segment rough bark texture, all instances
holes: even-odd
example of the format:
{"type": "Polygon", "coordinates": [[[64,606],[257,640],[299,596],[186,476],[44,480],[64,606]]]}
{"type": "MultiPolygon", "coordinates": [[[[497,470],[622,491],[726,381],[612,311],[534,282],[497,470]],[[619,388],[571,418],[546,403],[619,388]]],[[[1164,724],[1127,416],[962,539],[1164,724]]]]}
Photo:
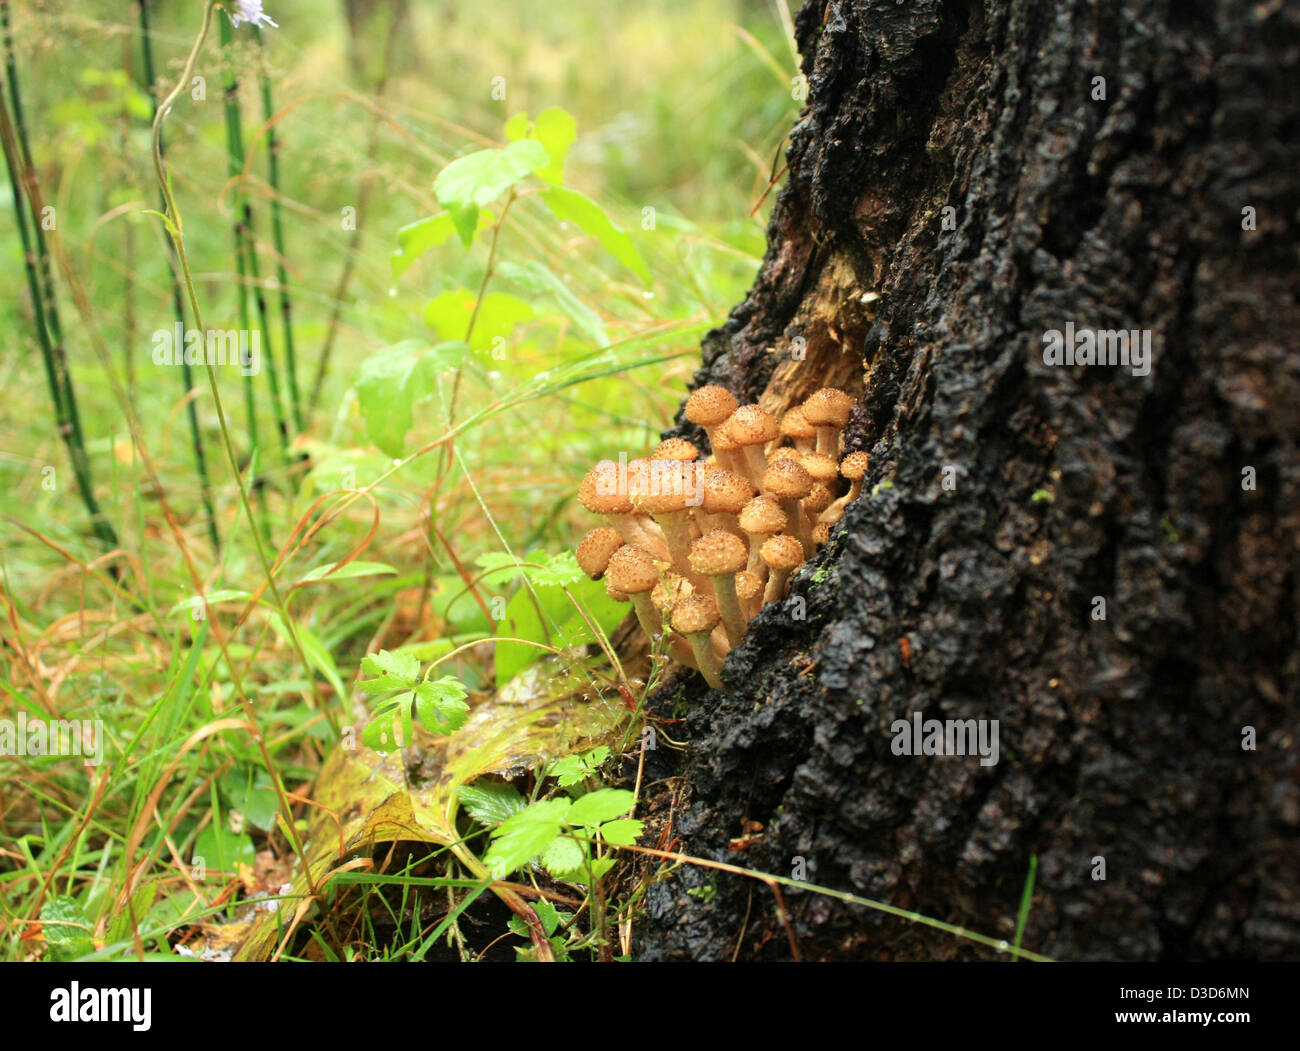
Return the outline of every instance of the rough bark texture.
{"type": "MultiPolygon", "coordinates": [[[[872,454],[866,489],[782,605],[767,608],[725,666],[726,694],[687,680],[689,746],[673,828],[684,852],[787,876],[803,857],[808,879],[1009,939],[1032,853],[1041,861],[1024,946],[1060,959],[1300,958],[1300,800],[1297,577],[1300,506],[1300,319],[1296,250],[1300,210],[1300,6],[1275,0],[1069,0],[975,4],[961,0],[814,0],[796,21],[811,96],[789,143],[789,177],[772,216],[769,251],[750,296],[706,342],[699,377],[778,410],[830,382],[859,396],[847,444],[872,454]],[[891,724],[911,715],[1000,720],[1000,763],[893,755],[891,724]],[[1152,330],[1155,362],[1145,378],[1118,367],[1046,367],[1042,335],[1065,326],[1152,330]],[[752,820],[762,835],[743,852],[728,848],[752,820]],[[1106,599],[1106,620],[1093,620],[1094,596],[1106,599]],[[1257,230],[1243,230],[1244,207],[1255,208],[1257,230]]],[[[637,939],[644,959],[786,959],[792,954],[769,891],[756,882],[687,866],[651,890],[637,939]]],[[[785,898],[803,958],[971,958],[993,951],[933,929],[803,891],[785,898]]]]}

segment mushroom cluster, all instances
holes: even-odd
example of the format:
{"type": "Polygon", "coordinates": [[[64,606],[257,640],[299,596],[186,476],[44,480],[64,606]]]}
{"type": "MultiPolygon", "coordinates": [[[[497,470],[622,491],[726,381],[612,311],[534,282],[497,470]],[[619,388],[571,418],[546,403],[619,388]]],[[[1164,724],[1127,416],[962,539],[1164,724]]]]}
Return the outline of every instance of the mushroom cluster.
{"type": "Polygon", "coordinates": [[[853,401],[844,391],[824,387],[779,419],[757,405],[741,406],[726,388],[707,385],[695,391],[686,402],[685,416],[705,431],[713,453],[705,459],[692,441],[668,438],[646,459],[601,460],[585,477],[579,488],[580,503],[607,523],[587,533],[576,549],[580,568],[593,579],[604,578],[609,595],[632,604],[643,629],[652,640],[664,634],[669,657],[701,672],[710,686],[721,690],[720,663],[746,632],[749,622],[765,604],[783,599],[790,577],[826,540],[830,529],[860,492],[869,459],[864,451],[840,456],[841,438],[853,401]]]}

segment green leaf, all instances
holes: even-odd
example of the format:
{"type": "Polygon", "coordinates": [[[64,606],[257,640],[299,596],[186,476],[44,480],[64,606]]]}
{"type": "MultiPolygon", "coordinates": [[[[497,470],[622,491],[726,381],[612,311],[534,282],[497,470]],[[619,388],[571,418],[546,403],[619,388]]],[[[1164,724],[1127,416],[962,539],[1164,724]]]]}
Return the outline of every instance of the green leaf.
{"type": "Polygon", "coordinates": [[[619,846],[629,846],[634,845],[637,839],[642,835],[644,827],[642,821],[635,819],[619,819],[603,823],[599,829],[601,837],[608,843],[619,846]]]}
{"type": "Polygon", "coordinates": [[[314,568],[299,579],[299,584],[320,580],[328,577],[331,580],[339,580],[376,575],[394,575],[398,572],[393,566],[382,563],[357,560],[339,566],[335,563],[314,568]]]}
{"type": "Polygon", "coordinates": [[[51,956],[56,962],[68,962],[95,951],[91,934],[91,925],[75,899],[68,897],[58,897],[47,901],[41,908],[40,917],[44,937],[51,956]]]}
{"type": "Polygon", "coordinates": [[[456,793],[461,805],[476,822],[489,828],[496,827],[525,808],[525,799],[511,784],[484,780],[470,786],[461,787],[456,793]]]}
{"type": "MultiPolygon", "coordinates": [[[[535,312],[530,304],[512,295],[494,292],[483,296],[469,344],[472,350],[480,351],[492,348],[496,338],[507,339],[513,334],[516,325],[535,318],[535,312]]],[[[444,292],[428,303],[424,312],[424,322],[445,338],[458,339],[466,335],[477,297],[465,290],[457,289],[444,292]]]]}
{"type": "Polygon", "coordinates": [[[588,853],[585,845],[572,838],[561,835],[554,839],[543,853],[541,858],[543,866],[554,876],[561,878],[567,874],[582,870],[587,859],[588,853]]]}
{"type": "Polygon", "coordinates": [[[453,733],[463,725],[470,708],[464,699],[467,695],[467,690],[461,682],[454,677],[446,676],[434,682],[423,682],[416,686],[414,693],[414,707],[421,722],[431,731],[444,734],[453,733]]]}
{"type": "Polygon", "coordinates": [[[428,248],[443,244],[456,231],[451,212],[442,212],[407,225],[399,229],[397,233],[399,247],[391,256],[392,274],[395,283],[428,248]]]}
{"type": "Polygon", "coordinates": [[[603,323],[598,314],[582,303],[566,285],[541,263],[533,260],[523,265],[504,260],[498,266],[498,272],[503,279],[514,283],[528,292],[548,297],[570,318],[579,329],[600,347],[609,346],[609,341],[603,323]]]}
{"type": "Polygon", "coordinates": [[[610,255],[640,277],[648,286],[651,282],[651,276],[627,231],[613,222],[597,203],[579,192],[556,186],[545,191],[542,196],[549,209],[561,222],[572,222],[598,241],[610,255]]]}
{"type": "Polygon", "coordinates": [[[540,113],[530,134],[545,147],[550,161],[535,172],[547,181],[557,185],[563,182],[565,158],[577,137],[577,124],[575,118],[561,107],[550,107],[540,113]]]}
{"type": "Polygon", "coordinates": [[[521,139],[505,147],[477,151],[451,162],[438,176],[434,185],[434,191],[439,201],[450,213],[463,242],[468,248],[477,220],[477,210],[491,203],[507,190],[535,170],[547,164],[549,156],[544,146],[532,139],[521,139]]]}
{"type": "Polygon", "coordinates": [[[500,571],[514,570],[504,579],[510,579],[516,576],[524,576],[533,584],[538,587],[571,585],[584,578],[573,552],[567,550],[555,555],[546,555],[539,552],[532,552],[523,559],[517,559],[508,553],[498,552],[489,552],[479,556],[475,561],[478,566],[493,574],[493,580],[502,580],[495,575],[500,571]]]}
{"type": "Polygon", "coordinates": [[[407,340],[373,354],[363,362],[355,385],[362,414],[371,440],[388,456],[399,459],[403,454],[405,437],[413,424],[413,404],[432,394],[438,372],[459,366],[467,349],[465,344],[450,342],[431,347],[419,340],[407,340]]]}
{"type": "MultiPolygon", "coordinates": [[[[308,663],[322,673],[339,698],[343,698],[346,693],[340,674],[327,646],[303,623],[295,621],[294,632],[306,658],[308,663]]],[[[279,613],[271,613],[269,622],[280,638],[288,644],[292,645],[292,637],[279,613]]]]}
{"type": "Polygon", "coordinates": [[[595,774],[600,766],[609,757],[609,747],[599,746],[582,755],[571,755],[562,757],[551,762],[546,769],[546,775],[556,777],[560,787],[570,787],[595,774]]]}
{"type": "Polygon", "coordinates": [[[225,824],[214,819],[199,835],[193,848],[193,858],[200,858],[209,875],[214,871],[230,874],[235,873],[239,864],[252,865],[255,860],[256,850],[250,837],[245,833],[234,834],[225,824]]]}
{"type": "Polygon", "coordinates": [[[631,791],[623,789],[598,789],[575,800],[564,819],[569,824],[593,828],[625,814],[635,806],[636,801],[635,794],[631,791]]]}
{"type": "Polygon", "coordinates": [[[510,818],[493,831],[494,842],[483,859],[495,879],[502,879],[527,864],[530,859],[544,852],[553,840],[560,834],[561,824],[570,805],[568,798],[538,801],[510,818]]]}
{"type": "Polygon", "coordinates": [[[221,788],[231,808],[239,810],[249,824],[264,831],[271,829],[278,811],[278,797],[264,768],[253,771],[245,767],[242,771],[229,774],[221,780],[221,788]]]}
{"type": "Polygon", "coordinates": [[[420,673],[420,661],[410,654],[399,654],[384,650],[364,656],[361,663],[362,672],[372,677],[360,683],[361,688],[372,694],[377,695],[399,689],[412,689],[418,680],[420,673]]]}

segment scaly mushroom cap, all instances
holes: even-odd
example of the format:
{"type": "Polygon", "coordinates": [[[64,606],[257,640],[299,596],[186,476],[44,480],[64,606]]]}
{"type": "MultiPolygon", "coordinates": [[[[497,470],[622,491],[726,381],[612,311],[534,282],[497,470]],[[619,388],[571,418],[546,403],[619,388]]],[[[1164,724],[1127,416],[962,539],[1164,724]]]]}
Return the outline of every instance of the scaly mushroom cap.
{"type": "Polygon", "coordinates": [[[615,551],[609,560],[607,568],[607,587],[631,595],[650,592],[659,581],[659,573],[650,555],[640,548],[629,545],[623,545],[615,551]]]}
{"type": "Polygon", "coordinates": [[[685,510],[689,505],[694,481],[693,466],[678,460],[665,459],[647,462],[646,484],[638,487],[632,498],[633,505],[640,512],[652,515],[665,515],[685,510]]]}
{"type": "Polygon", "coordinates": [[[683,438],[670,438],[661,442],[651,455],[650,460],[660,460],[693,461],[698,459],[699,451],[693,443],[683,438]]]}
{"type": "Polygon", "coordinates": [[[689,557],[691,567],[702,576],[721,576],[735,573],[745,568],[748,556],[745,543],[733,534],[724,530],[712,530],[693,543],[689,557]]]}
{"type": "Polygon", "coordinates": [[[685,636],[711,632],[722,620],[716,604],[712,598],[702,594],[695,594],[681,600],[673,609],[671,618],[672,628],[685,636]]]}
{"type": "Polygon", "coordinates": [[[776,500],[763,496],[758,496],[747,503],[741,511],[738,519],[740,527],[747,533],[763,535],[779,533],[787,527],[788,518],[776,500]]]}
{"type": "Polygon", "coordinates": [[[832,523],[828,522],[820,522],[813,528],[812,535],[813,543],[819,547],[825,544],[829,541],[829,534],[832,523]]]}
{"type": "Polygon", "coordinates": [[[597,514],[626,514],[632,511],[631,499],[620,484],[619,465],[608,459],[597,463],[584,478],[578,489],[579,500],[588,511],[597,514]]]}
{"type": "Polygon", "coordinates": [[[805,561],[802,546],[797,539],[787,534],[778,534],[765,541],[760,550],[760,557],[771,569],[789,571],[795,569],[805,561]]]}
{"type": "Polygon", "coordinates": [[[712,430],[712,443],[715,454],[735,452],[741,448],[732,437],[725,421],[712,430]]]}
{"type": "Polygon", "coordinates": [[[835,388],[823,388],[811,394],[801,407],[805,418],[812,426],[834,426],[842,429],[847,423],[853,403],[852,398],[844,392],[835,388]]]}
{"type": "Polygon", "coordinates": [[[791,460],[798,463],[802,463],[802,455],[796,448],[790,447],[781,447],[772,452],[768,460],[769,464],[781,460],[791,460]]]}
{"type": "Polygon", "coordinates": [[[731,438],[740,446],[746,446],[764,444],[773,440],[779,436],[780,431],[778,422],[770,413],[756,405],[746,405],[737,409],[727,422],[727,431],[731,438]]]}
{"type": "Polygon", "coordinates": [[[803,509],[814,515],[819,515],[829,507],[835,498],[828,487],[818,481],[802,503],[803,509]]]}
{"type": "Polygon", "coordinates": [[[839,466],[833,456],[823,453],[810,452],[803,454],[800,462],[812,477],[815,482],[828,486],[836,480],[839,474],[839,466]]]}
{"type": "Polygon", "coordinates": [[[779,460],[769,466],[760,483],[762,491],[779,500],[801,500],[809,494],[814,483],[812,477],[800,464],[790,460],[779,460]]]}
{"type": "Polygon", "coordinates": [[[608,597],[615,601],[625,603],[631,601],[630,596],[623,592],[617,590],[611,587],[608,578],[605,579],[605,590],[608,597]]]}
{"type": "Polygon", "coordinates": [[[860,481],[864,476],[869,464],[869,454],[864,451],[857,451],[847,454],[841,461],[839,467],[840,474],[851,481],[860,481]]]}
{"type": "Polygon", "coordinates": [[[666,610],[670,612],[681,601],[691,596],[694,592],[694,588],[687,579],[675,573],[668,573],[663,580],[659,581],[651,591],[651,601],[655,608],[662,613],[666,610]]]}
{"type": "Polygon", "coordinates": [[[617,530],[609,527],[601,527],[590,530],[576,548],[576,557],[582,571],[593,580],[598,580],[603,576],[611,556],[624,542],[617,530]]]}
{"type": "Polygon", "coordinates": [[[731,472],[723,470],[714,470],[707,474],[703,482],[703,493],[702,510],[708,514],[723,513],[738,513],[755,495],[755,490],[746,480],[731,472]]]}
{"type": "Polygon", "coordinates": [[[787,411],[780,421],[780,434],[795,441],[809,441],[816,438],[816,429],[807,419],[802,409],[797,406],[787,411]]]}
{"type": "Polygon", "coordinates": [[[702,427],[712,428],[726,421],[737,409],[738,403],[734,396],[725,388],[715,385],[708,385],[698,389],[690,395],[685,406],[685,416],[691,422],[702,427]]]}
{"type": "Polygon", "coordinates": [[[760,595],[763,589],[763,582],[757,574],[746,571],[741,571],[736,576],[735,580],[737,596],[740,601],[746,603],[751,602],[760,595]]]}

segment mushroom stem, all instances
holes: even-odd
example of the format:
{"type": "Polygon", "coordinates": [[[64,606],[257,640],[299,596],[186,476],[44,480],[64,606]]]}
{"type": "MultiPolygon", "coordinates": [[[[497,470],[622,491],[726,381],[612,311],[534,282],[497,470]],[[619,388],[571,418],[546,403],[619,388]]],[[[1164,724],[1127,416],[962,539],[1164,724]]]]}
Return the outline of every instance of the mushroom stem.
{"type": "Polygon", "coordinates": [[[688,633],[686,637],[695,659],[695,665],[711,688],[719,690],[723,689],[721,677],[721,664],[712,647],[710,640],[710,630],[688,633]]]}
{"type": "Polygon", "coordinates": [[[688,558],[690,547],[693,540],[689,523],[690,513],[688,509],[659,515],[657,520],[665,537],[667,549],[675,570],[685,576],[694,577],[688,558]]]}
{"type": "Polygon", "coordinates": [[[787,569],[771,568],[763,600],[765,604],[778,601],[784,597],[787,584],[793,570],[787,569]]]}
{"type": "Polygon", "coordinates": [[[805,559],[812,558],[814,551],[809,524],[803,511],[799,500],[786,498],[779,501],[789,523],[793,528],[793,532],[803,548],[805,559]]]}
{"type": "Polygon", "coordinates": [[[863,478],[858,478],[851,481],[849,492],[835,500],[819,517],[818,521],[831,525],[835,524],[844,514],[847,504],[852,502],[858,498],[863,486],[863,478]]]}
{"type": "Polygon", "coordinates": [[[734,574],[721,574],[710,578],[712,582],[717,606],[729,641],[734,648],[739,645],[746,631],[746,620],[740,606],[735,586],[734,574]]]}
{"type": "Polygon", "coordinates": [[[767,468],[767,461],[762,445],[748,445],[743,447],[744,470],[742,476],[747,478],[753,485],[758,486],[767,468]]]}
{"type": "Polygon", "coordinates": [[[660,560],[668,560],[669,552],[663,531],[653,522],[632,512],[608,514],[601,516],[622,536],[625,543],[641,547],[660,560]]]}
{"type": "Polygon", "coordinates": [[[661,614],[654,608],[649,590],[629,595],[633,604],[639,621],[646,635],[653,642],[655,636],[663,633],[663,626],[661,614]]]}
{"type": "Polygon", "coordinates": [[[838,456],[838,450],[840,427],[833,425],[817,425],[816,452],[834,456],[838,456]]]}

